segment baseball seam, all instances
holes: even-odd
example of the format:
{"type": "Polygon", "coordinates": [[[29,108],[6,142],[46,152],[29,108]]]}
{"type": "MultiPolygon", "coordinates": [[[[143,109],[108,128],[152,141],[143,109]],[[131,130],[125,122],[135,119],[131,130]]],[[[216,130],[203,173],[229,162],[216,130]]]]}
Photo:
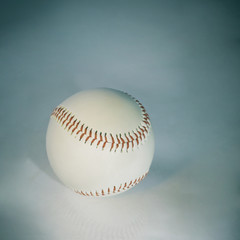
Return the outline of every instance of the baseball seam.
{"type": "Polygon", "coordinates": [[[125,182],[124,184],[120,184],[118,187],[114,186],[112,188],[108,187],[107,190],[102,189],[98,191],[93,191],[87,192],[80,190],[73,190],[77,193],[83,196],[104,196],[118,193],[127,190],[132,187],[136,185],[140,182],[147,176],[148,172],[147,172],[140,177],[133,180],[128,181],[130,182],[125,182]]]}
{"type": "Polygon", "coordinates": [[[149,132],[150,126],[151,125],[150,121],[149,116],[146,111],[142,104],[136,99],[129,95],[130,97],[134,99],[140,108],[142,113],[142,120],[135,130],[132,130],[132,132],[115,134],[107,133],[103,133],[96,130],[95,131],[80,120],[75,117],[68,109],[62,106],[56,107],[52,113],[51,116],[55,118],[60,125],[66,130],[76,137],[79,137],[79,141],[84,141],[84,143],[90,143],[91,146],[95,143],[97,148],[101,146],[103,151],[109,144],[109,152],[113,151],[115,152],[119,149],[121,153],[125,150],[127,153],[130,147],[132,150],[141,143],[146,137],[149,132]]]}

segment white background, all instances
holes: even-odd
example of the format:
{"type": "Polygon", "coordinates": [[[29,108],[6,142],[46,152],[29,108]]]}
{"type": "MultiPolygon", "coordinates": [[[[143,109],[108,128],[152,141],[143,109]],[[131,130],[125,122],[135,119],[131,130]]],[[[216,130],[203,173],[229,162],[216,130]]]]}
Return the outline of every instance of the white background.
{"type": "Polygon", "coordinates": [[[239,240],[239,174],[240,170],[239,151],[239,52],[240,48],[239,7],[234,1],[60,1],[45,2],[13,1],[4,5],[1,10],[0,57],[0,118],[0,238],[5,240],[14,239],[49,239],[53,240],[90,239],[203,240],[239,240]],[[45,136],[50,114],[54,107],[69,96],[81,90],[96,87],[110,87],[128,92],[142,102],[150,115],[156,138],[156,150],[151,170],[147,178],[133,189],[116,197],[99,199],[83,198],[64,187],[55,177],[48,162],[45,147],[45,136]]]}

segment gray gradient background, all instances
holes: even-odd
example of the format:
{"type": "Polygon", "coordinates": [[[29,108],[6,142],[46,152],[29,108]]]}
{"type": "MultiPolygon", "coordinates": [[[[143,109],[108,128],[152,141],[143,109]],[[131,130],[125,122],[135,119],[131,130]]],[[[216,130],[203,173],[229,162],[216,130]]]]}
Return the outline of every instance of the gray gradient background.
{"type": "Polygon", "coordinates": [[[0,239],[8,240],[49,239],[55,240],[90,239],[205,240],[239,240],[240,205],[239,184],[240,163],[239,158],[239,119],[240,34],[239,3],[232,1],[174,1],[64,1],[10,1],[2,2],[0,18],[0,114],[1,118],[0,135],[0,239]],[[45,147],[45,136],[50,114],[54,107],[67,97],[81,90],[96,87],[110,87],[128,92],[140,100],[149,112],[156,136],[156,151],[150,173],[143,182],[130,191],[115,197],[102,199],[87,199],[73,193],[62,185],[55,177],[48,163],[45,147]]]}

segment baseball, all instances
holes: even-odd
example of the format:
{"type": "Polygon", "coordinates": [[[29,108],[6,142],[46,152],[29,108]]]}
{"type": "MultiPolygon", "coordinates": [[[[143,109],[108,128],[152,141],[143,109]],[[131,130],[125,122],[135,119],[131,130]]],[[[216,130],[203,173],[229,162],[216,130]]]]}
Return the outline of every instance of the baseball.
{"type": "Polygon", "coordinates": [[[149,170],[154,154],[154,136],[149,117],[145,109],[141,103],[133,97],[126,93],[117,90],[106,88],[99,88],[90,90],[82,91],[68,98],[55,108],[51,115],[47,131],[46,140],[46,144],[47,154],[51,165],[55,173],[63,183],[77,193],[83,196],[110,196],[118,194],[130,189],[145,178],[149,170]]]}

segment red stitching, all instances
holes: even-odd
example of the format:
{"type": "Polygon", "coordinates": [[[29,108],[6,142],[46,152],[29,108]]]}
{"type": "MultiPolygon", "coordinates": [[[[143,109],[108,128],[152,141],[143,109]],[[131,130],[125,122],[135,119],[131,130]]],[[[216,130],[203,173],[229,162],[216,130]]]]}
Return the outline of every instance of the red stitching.
{"type": "Polygon", "coordinates": [[[63,108],[60,108],[58,112],[56,118],[57,116],[58,121],[59,120],[63,112],[62,113],[63,108]]]}
{"type": "Polygon", "coordinates": [[[79,120],[77,124],[75,127],[72,131],[72,135],[73,133],[76,129],[77,129],[80,122],[79,120]]]}
{"type": "MultiPolygon", "coordinates": [[[[60,120],[60,124],[62,121],[64,117],[65,119],[66,114],[67,116],[68,111],[65,111],[65,112],[61,119],[60,120]]],[[[63,126],[63,123],[62,124],[63,126]]]]}
{"type": "Polygon", "coordinates": [[[60,122],[61,124],[62,120],[67,113],[66,109],[64,109],[60,117],[59,123],[60,122]]]}
{"type": "Polygon", "coordinates": [[[107,137],[107,133],[105,133],[105,142],[108,142],[107,137]]]}
{"type": "Polygon", "coordinates": [[[123,150],[125,142],[123,138],[121,136],[121,134],[119,135],[122,142],[122,146],[121,151],[123,150]]]}
{"type": "Polygon", "coordinates": [[[146,127],[144,125],[143,127],[146,132],[147,134],[148,132],[148,131],[146,127]]]}
{"type": "Polygon", "coordinates": [[[141,132],[137,130],[138,133],[141,141],[142,141],[142,133],[141,132]]]}
{"type": "Polygon", "coordinates": [[[130,141],[126,134],[125,135],[125,136],[127,140],[126,144],[127,142],[127,152],[129,148],[129,143],[130,141]]]}
{"type": "Polygon", "coordinates": [[[118,192],[120,192],[122,185],[122,183],[118,189],[118,192]]]}
{"type": "Polygon", "coordinates": [[[137,145],[139,145],[138,135],[133,131],[133,132],[136,137],[137,145]]]}
{"type": "Polygon", "coordinates": [[[57,108],[56,118],[58,118],[59,115],[63,108],[61,106],[58,110],[57,108]]]}
{"type": "Polygon", "coordinates": [[[127,188],[131,188],[130,187],[132,184],[132,180],[131,180],[127,188]]]}
{"type": "Polygon", "coordinates": [[[113,134],[110,134],[112,141],[112,143],[110,151],[112,151],[113,148],[115,143],[114,139],[112,135],[113,134]]]}
{"type": "Polygon", "coordinates": [[[88,192],[84,192],[79,190],[73,190],[77,193],[83,196],[106,196],[108,193],[108,195],[118,193],[122,191],[124,191],[136,185],[140,182],[147,176],[148,172],[147,172],[141,176],[133,181],[132,179],[129,183],[129,185],[126,181],[124,184],[120,184],[118,188],[114,185],[112,189],[112,191],[110,187],[107,188],[106,192],[102,189],[98,191],[96,190],[94,194],[92,191],[88,192]]]}
{"type": "Polygon", "coordinates": [[[142,132],[143,137],[145,138],[145,133],[144,135],[145,130],[140,127],[139,128],[142,132]]]}
{"type": "Polygon", "coordinates": [[[121,143],[118,137],[118,135],[116,135],[117,141],[116,147],[115,151],[116,151],[120,144],[121,143]]]}
{"type": "Polygon", "coordinates": [[[92,135],[92,128],[89,132],[89,136],[86,138],[85,142],[85,144],[88,140],[92,135]]]}
{"type": "Polygon", "coordinates": [[[81,194],[85,196],[85,195],[81,190],[81,194]]]}
{"type": "Polygon", "coordinates": [[[146,114],[144,114],[143,117],[144,120],[148,122],[149,125],[151,123],[149,122],[150,120],[148,115],[146,114]]]}
{"type": "Polygon", "coordinates": [[[83,138],[84,134],[85,136],[88,128],[87,126],[85,129],[85,130],[81,135],[79,141],[83,138]]]}
{"type": "Polygon", "coordinates": [[[95,131],[95,137],[91,142],[91,146],[93,143],[97,138],[97,131],[95,131]]]}
{"type": "Polygon", "coordinates": [[[105,132],[105,142],[103,144],[102,149],[104,149],[107,142],[108,142],[107,139],[107,135],[106,137],[107,134],[105,132]]]}
{"type": "Polygon", "coordinates": [[[73,115],[69,120],[65,127],[66,129],[74,117],[73,115]]]}
{"type": "Polygon", "coordinates": [[[123,150],[126,143],[126,151],[129,151],[130,145],[133,150],[136,141],[136,145],[139,145],[140,141],[144,141],[143,140],[149,132],[149,129],[151,125],[149,117],[145,109],[141,103],[130,95],[128,94],[137,104],[140,108],[142,112],[142,118],[143,116],[142,122],[135,131],[132,131],[132,135],[130,132],[127,133],[117,134],[114,136],[110,133],[111,140],[107,138],[107,133],[99,133],[99,137],[96,130],[94,136],[92,132],[93,130],[92,128],[87,135],[88,126],[86,128],[84,122],[79,129],[80,121],[78,121],[77,118],[73,121],[74,115],[71,115],[68,110],[62,106],[56,107],[52,112],[51,116],[55,117],[58,122],[63,126],[65,123],[65,130],[67,127],[67,131],[70,131],[72,128],[71,134],[75,132],[75,136],[81,133],[79,141],[86,135],[86,139],[85,139],[84,143],[87,143],[90,139],[90,146],[97,140],[97,148],[102,142],[102,151],[106,147],[108,143],[111,144],[110,151],[114,149],[117,150],[121,146],[121,153],[123,150]],[[124,134],[125,139],[121,136],[124,134]],[[103,134],[104,134],[104,140],[103,138],[103,134]]]}
{"type": "Polygon", "coordinates": [[[100,131],[100,139],[97,144],[97,148],[102,140],[103,141],[102,137],[102,133],[100,131]]]}
{"type": "Polygon", "coordinates": [[[142,121],[147,125],[148,125],[148,122],[145,120],[142,121]]]}
{"type": "Polygon", "coordinates": [[[77,120],[76,118],[70,126],[69,125],[68,131],[74,126],[77,120]]]}
{"type": "Polygon", "coordinates": [[[149,118],[149,115],[146,113],[143,114],[147,120],[151,120],[149,118]]]}
{"type": "Polygon", "coordinates": [[[132,144],[132,148],[134,148],[134,139],[130,133],[129,134],[129,135],[131,139],[132,144]]]}
{"type": "Polygon", "coordinates": [[[81,132],[82,132],[84,125],[83,123],[80,129],[81,130],[77,130],[79,131],[75,134],[77,135],[81,132]]]}
{"type": "Polygon", "coordinates": [[[103,144],[102,149],[104,149],[106,145],[107,142],[105,141],[103,144]]]}
{"type": "Polygon", "coordinates": [[[68,119],[70,115],[70,112],[67,117],[63,122],[62,125],[64,125],[64,124],[68,119]]]}

